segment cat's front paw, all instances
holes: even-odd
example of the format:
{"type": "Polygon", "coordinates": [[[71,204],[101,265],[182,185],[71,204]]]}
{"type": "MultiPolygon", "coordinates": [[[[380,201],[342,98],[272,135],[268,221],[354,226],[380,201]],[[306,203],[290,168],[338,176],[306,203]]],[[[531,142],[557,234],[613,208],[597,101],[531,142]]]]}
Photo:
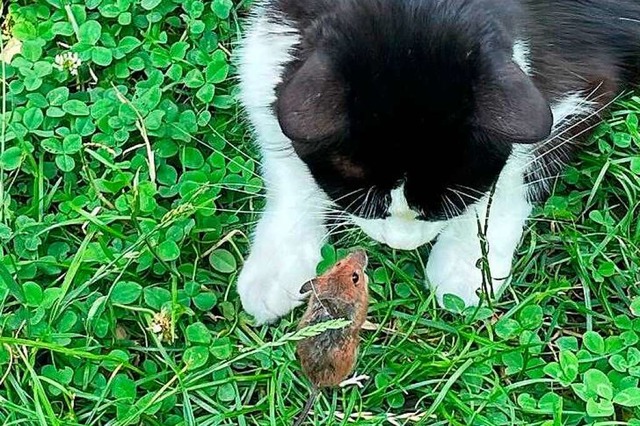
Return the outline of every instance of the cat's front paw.
{"type": "MultiPolygon", "coordinates": [[[[470,250],[468,244],[473,244],[473,241],[463,245],[459,242],[443,240],[435,244],[429,257],[426,270],[426,274],[430,285],[435,292],[440,306],[443,306],[443,299],[445,294],[455,295],[463,300],[466,306],[477,306],[480,300],[479,294],[483,289],[483,277],[481,269],[478,267],[480,256],[479,250],[470,250]]],[[[492,278],[492,283],[488,283],[492,288],[494,293],[498,293],[508,277],[510,272],[512,259],[506,256],[490,256],[490,271],[492,278]]]]}
{"type": "Polygon", "coordinates": [[[273,322],[302,303],[302,296],[299,291],[303,284],[315,276],[316,267],[321,257],[319,247],[314,244],[304,244],[279,241],[279,244],[265,244],[254,246],[239,276],[237,287],[244,310],[253,316],[258,324],[273,322]]]}
{"type": "Polygon", "coordinates": [[[427,265],[426,273],[430,286],[435,292],[440,306],[444,306],[443,301],[445,294],[455,295],[463,300],[466,306],[476,306],[479,302],[479,292],[482,287],[482,272],[476,267],[475,262],[470,262],[471,259],[460,259],[450,258],[445,261],[439,259],[435,259],[431,256],[427,265]]]}

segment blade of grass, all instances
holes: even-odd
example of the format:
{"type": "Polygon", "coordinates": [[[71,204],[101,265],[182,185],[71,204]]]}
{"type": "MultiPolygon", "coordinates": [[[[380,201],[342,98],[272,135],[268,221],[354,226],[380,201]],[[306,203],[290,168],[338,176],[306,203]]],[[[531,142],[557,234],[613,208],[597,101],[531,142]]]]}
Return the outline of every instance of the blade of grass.
{"type": "Polygon", "coordinates": [[[8,270],[2,262],[0,262],[0,278],[11,294],[21,303],[25,303],[26,301],[24,293],[22,287],[17,283],[8,270]]]}
{"type": "Polygon", "coordinates": [[[88,246],[97,231],[90,231],[85,237],[73,258],[68,270],[65,275],[61,288],[61,293],[52,307],[50,317],[51,322],[57,320],[59,311],[62,304],[66,306],[69,302],[66,298],[68,292],[79,269],[88,246]]]}

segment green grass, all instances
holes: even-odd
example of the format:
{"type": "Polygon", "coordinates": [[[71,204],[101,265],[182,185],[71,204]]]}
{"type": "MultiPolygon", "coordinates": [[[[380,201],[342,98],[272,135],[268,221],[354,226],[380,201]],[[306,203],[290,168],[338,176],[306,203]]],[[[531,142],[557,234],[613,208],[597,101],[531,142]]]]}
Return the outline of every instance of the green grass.
{"type": "MultiPolygon", "coordinates": [[[[11,1],[4,28],[2,57],[6,57],[9,36],[22,41],[22,54],[2,66],[2,105],[0,151],[0,420],[3,425],[290,425],[310,392],[294,354],[299,309],[274,326],[254,327],[241,309],[234,284],[248,246],[247,237],[264,202],[255,151],[234,98],[234,71],[229,54],[239,36],[247,5],[226,0],[85,0],[11,1]],[[55,56],[71,50],[82,60],[77,75],[52,67],[55,56]]],[[[318,424],[346,424],[345,417],[358,418],[357,424],[485,425],[640,425],[640,298],[639,212],[640,168],[639,99],[627,95],[587,144],[578,164],[570,167],[549,201],[538,209],[518,256],[513,283],[498,303],[463,312],[452,298],[448,310],[440,309],[423,284],[427,247],[411,254],[384,249],[354,233],[341,233],[323,251],[325,266],[356,243],[366,245],[372,257],[370,319],[378,329],[365,331],[357,371],[370,376],[362,389],[352,387],[326,392],[316,403],[310,420],[318,424]]]]}

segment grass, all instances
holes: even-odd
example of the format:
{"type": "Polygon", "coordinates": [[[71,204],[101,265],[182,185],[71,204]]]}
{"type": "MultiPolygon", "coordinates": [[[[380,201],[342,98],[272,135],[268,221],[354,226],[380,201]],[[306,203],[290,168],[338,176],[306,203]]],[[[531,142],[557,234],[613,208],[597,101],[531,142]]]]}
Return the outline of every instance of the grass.
{"type": "MultiPolygon", "coordinates": [[[[229,54],[241,32],[240,19],[248,5],[228,0],[146,0],[26,1],[12,1],[3,12],[2,58],[7,59],[19,39],[22,53],[2,65],[2,103],[0,157],[0,418],[2,425],[290,425],[310,392],[294,355],[295,329],[300,309],[273,326],[254,327],[242,310],[233,286],[248,246],[247,238],[264,201],[255,152],[237,107],[229,54]],[[72,62],[56,69],[55,56],[76,51],[81,62],[75,76],[72,62]]],[[[640,351],[639,246],[640,137],[638,130],[640,99],[628,95],[588,142],[581,157],[557,184],[552,197],[538,209],[519,252],[512,285],[498,303],[466,311],[452,298],[447,309],[440,309],[422,283],[428,247],[410,253],[386,250],[354,233],[341,234],[322,250],[325,266],[354,244],[365,244],[372,258],[370,320],[377,327],[364,332],[357,372],[371,376],[362,389],[350,387],[327,392],[316,402],[310,421],[316,424],[346,424],[349,417],[361,424],[481,425],[640,425],[640,351]]]]}

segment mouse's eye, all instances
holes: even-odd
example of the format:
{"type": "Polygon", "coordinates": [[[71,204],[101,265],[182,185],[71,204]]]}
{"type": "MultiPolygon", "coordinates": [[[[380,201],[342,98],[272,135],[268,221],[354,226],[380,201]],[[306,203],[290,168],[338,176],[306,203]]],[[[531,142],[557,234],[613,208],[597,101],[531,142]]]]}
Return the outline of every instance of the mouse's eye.
{"type": "Polygon", "coordinates": [[[357,284],[358,283],[360,278],[358,273],[357,272],[353,272],[352,277],[351,276],[353,284],[357,284]]]}

